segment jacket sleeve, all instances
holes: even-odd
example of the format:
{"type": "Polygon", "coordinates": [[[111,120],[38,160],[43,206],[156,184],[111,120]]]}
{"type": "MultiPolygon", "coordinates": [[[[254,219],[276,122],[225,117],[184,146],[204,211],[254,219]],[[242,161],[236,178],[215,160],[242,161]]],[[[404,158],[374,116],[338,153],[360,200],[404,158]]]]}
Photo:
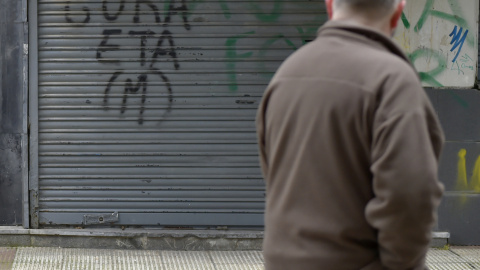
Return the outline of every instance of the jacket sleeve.
{"type": "Polygon", "coordinates": [[[367,205],[365,213],[368,222],[378,230],[378,239],[381,262],[386,269],[424,269],[424,262],[431,238],[431,230],[436,220],[436,213],[443,191],[443,187],[437,179],[438,161],[443,141],[443,135],[434,111],[431,106],[416,76],[412,71],[394,75],[387,79],[382,91],[379,96],[373,123],[372,157],[371,170],[373,177],[373,187],[374,197],[367,205]]]}
{"type": "Polygon", "coordinates": [[[267,88],[258,108],[256,118],[256,125],[257,141],[259,152],[259,156],[262,173],[263,177],[266,179],[268,171],[268,164],[266,152],[265,137],[266,135],[265,124],[266,126],[265,119],[268,103],[273,86],[269,85],[267,88]]]}

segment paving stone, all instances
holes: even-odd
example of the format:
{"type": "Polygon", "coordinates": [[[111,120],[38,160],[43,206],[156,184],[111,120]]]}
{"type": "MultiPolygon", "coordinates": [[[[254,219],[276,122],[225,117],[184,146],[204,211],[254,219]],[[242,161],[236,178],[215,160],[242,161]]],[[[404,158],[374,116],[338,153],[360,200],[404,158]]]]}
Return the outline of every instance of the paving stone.
{"type": "Polygon", "coordinates": [[[206,270],[215,269],[212,261],[208,252],[198,251],[183,252],[181,251],[162,251],[162,256],[166,269],[179,270],[206,270]]]}
{"type": "Polygon", "coordinates": [[[451,250],[453,253],[457,254],[469,262],[477,265],[478,267],[480,264],[480,249],[479,247],[473,248],[475,247],[466,248],[456,247],[452,247],[451,250]]]}
{"type": "Polygon", "coordinates": [[[215,264],[244,264],[255,265],[264,264],[264,260],[261,251],[213,251],[210,252],[212,259],[215,264]]]}
{"type": "Polygon", "coordinates": [[[16,254],[17,250],[14,248],[0,248],[0,270],[8,270],[12,269],[13,264],[16,254]]]}
{"type": "Polygon", "coordinates": [[[449,250],[440,250],[432,249],[428,251],[427,262],[428,263],[468,263],[468,261],[456,254],[449,250]]]}
{"type": "Polygon", "coordinates": [[[465,263],[436,263],[432,264],[428,264],[429,269],[432,270],[466,270],[477,269],[472,266],[472,265],[465,263]]]}
{"type": "Polygon", "coordinates": [[[264,270],[264,268],[263,264],[216,264],[216,269],[221,270],[264,270]]]}
{"type": "MultiPolygon", "coordinates": [[[[101,249],[76,249],[23,247],[25,248],[12,249],[0,248],[0,270],[58,270],[161,270],[264,270],[264,260],[261,251],[171,251],[149,250],[123,250],[101,249]],[[3,265],[3,261],[10,262],[10,265],[3,265]]],[[[480,269],[480,248],[454,247],[449,250],[430,249],[427,258],[427,264],[431,270],[441,269],[452,270],[461,269],[465,270],[480,269]]]]}

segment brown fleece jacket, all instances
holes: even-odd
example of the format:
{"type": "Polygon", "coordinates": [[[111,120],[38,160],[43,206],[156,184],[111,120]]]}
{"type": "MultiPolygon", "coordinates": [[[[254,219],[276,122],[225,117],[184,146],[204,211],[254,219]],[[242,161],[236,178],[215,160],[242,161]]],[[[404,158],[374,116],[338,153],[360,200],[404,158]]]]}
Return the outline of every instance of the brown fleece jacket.
{"type": "Polygon", "coordinates": [[[331,20],[319,30],[317,39],[298,50],[282,64],[265,92],[257,117],[257,129],[262,167],[267,186],[264,250],[267,270],[337,270],[426,269],[424,262],[443,189],[437,178],[438,161],[443,141],[443,135],[438,120],[413,68],[404,54],[388,37],[371,29],[331,20]]]}

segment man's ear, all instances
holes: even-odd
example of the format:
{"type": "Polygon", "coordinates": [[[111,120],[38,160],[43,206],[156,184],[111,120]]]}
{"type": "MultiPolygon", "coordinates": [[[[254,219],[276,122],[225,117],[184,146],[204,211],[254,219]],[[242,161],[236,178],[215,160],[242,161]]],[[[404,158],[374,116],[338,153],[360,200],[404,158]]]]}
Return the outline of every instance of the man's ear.
{"type": "Polygon", "coordinates": [[[335,0],[325,0],[326,7],[329,20],[330,19],[332,19],[333,13],[333,1],[335,0]]]}
{"type": "Polygon", "coordinates": [[[390,23],[391,29],[395,29],[397,26],[399,20],[402,14],[404,8],[406,4],[406,0],[402,0],[398,5],[396,8],[396,9],[391,18],[390,23]]]}

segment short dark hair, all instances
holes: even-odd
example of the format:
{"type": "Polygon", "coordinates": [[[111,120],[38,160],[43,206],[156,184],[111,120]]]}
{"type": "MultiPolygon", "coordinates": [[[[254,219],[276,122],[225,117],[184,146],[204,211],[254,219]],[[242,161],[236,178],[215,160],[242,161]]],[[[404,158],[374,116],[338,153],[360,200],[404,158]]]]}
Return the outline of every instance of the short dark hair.
{"type": "Polygon", "coordinates": [[[340,8],[345,5],[354,10],[363,11],[371,11],[375,10],[382,11],[386,11],[393,10],[398,4],[401,0],[334,0],[334,3],[335,7],[340,8]]]}

